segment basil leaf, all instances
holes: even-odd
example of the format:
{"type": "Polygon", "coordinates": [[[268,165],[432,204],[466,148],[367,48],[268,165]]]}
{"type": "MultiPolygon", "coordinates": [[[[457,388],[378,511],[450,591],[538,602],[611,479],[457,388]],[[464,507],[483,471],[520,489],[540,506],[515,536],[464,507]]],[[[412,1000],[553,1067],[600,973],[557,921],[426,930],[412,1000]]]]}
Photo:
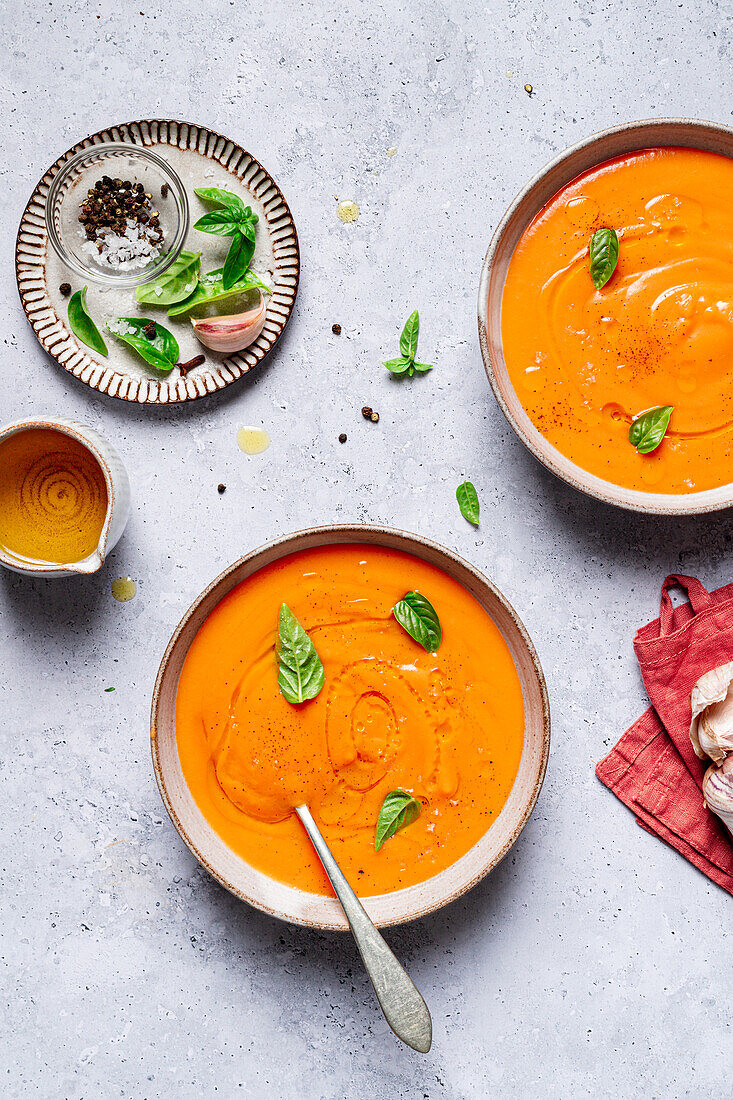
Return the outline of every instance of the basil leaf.
{"type": "Polygon", "coordinates": [[[86,302],[86,296],[87,286],[85,285],[82,289],[74,293],[69,300],[67,311],[69,326],[73,334],[83,343],[99,354],[108,357],[108,350],[105,342],[97,326],[87,311],[86,302]]]}
{"type": "Polygon", "coordinates": [[[278,683],[281,691],[286,700],[291,703],[301,703],[318,695],[324,685],[325,679],[324,669],[313,644],[307,633],[284,602],[280,608],[279,625],[279,640],[277,648],[279,663],[278,683]]]}
{"type": "Polygon", "coordinates": [[[429,652],[436,652],[442,640],[442,632],[437,613],[431,603],[423,595],[416,591],[409,591],[393,608],[394,617],[408,634],[429,652]]]}
{"type": "Polygon", "coordinates": [[[413,377],[415,372],[424,373],[432,369],[432,364],[416,363],[415,356],[417,351],[419,332],[419,312],[415,309],[408,319],[400,336],[400,343],[401,357],[383,362],[383,365],[395,375],[413,377]]]}
{"type": "Polygon", "coordinates": [[[412,823],[419,817],[421,810],[421,803],[407,792],[398,789],[387,794],[382,804],[378,817],[375,838],[375,851],[379,851],[385,841],[393,836],[399,831],[412,823]]]}
{"type": "Polygon", "coordinates": [[[247,207],[245,211],[245,215],[240,221],[240,231],[254,243],[255,239],[255,226],[259,220],[258,216],[252,212],[251,208],[247,207]]]}
{"type": "Polygon", "coordinates": [[[470,481],[466,480],[456,489],[456,496],[461,513],[466,520],[475,526],[479,525],[479,502],[477,493],[475,487],[470,481]]]}
{"type": "Polygon", "coordinates": [[[239,232],[239,220],[228,210],[214,210],[205,214],[194,224],[193,228],[202,232],[224,236],[231,236],[239,232]]]}
{"type": "Polygon", "coordinates": [[[196,195],[204,201],[212,203],[229,210],[238,217],[244,214],[245,208],[242,199],[234,193],[227,190],[216,187],[203,187],[194,189],[196,195]]]}
{"type": "Polygon", "coordinates": [[[619,242],[616,230],[609,228],[601,228],[594,233],[590,243],[590,270],[591,278],[596,289],[600,289],[608,282],[617,265],[619,253],[619,242]]]}
{"type": "Polygon", "coordinates": [[[410,360],[404,357],[402,357],[383,362],[383,365],[394,374],[403,374],[408,371],[411,366],[410,360]]]}
{"type": "Polygon", "coordinates": [[[158,278],[149,283],[136,287],[135,294],[135,302],[163,306],[172,305],[189,297],[198,283],[201,260],[201,253],[182,250],[172,265],[158,278]]]}
{"type": "Polygon", "coordinates": [[[249,267],[255,248],[254,242],[237,230],[234,235],[225,261],[222,274],[222,284],[224,289],[228,290],[243,278],[249,267]]]}
{"type": "Polygon", "coordinates": [[[408,319],[405,325],[400,338],[400,349],[403,356],[413,361],[416,354],[419,334],[419,317],[418,310],[415,310],[408,319]]]}
{"type": "Polygon", "coordinates": [[[248,290],[257,288],[269,294],[270,290],[255,273],[250,270],[237,282],[229,288],[224,288],[223,283],[222,269],[218,269],[201,277],[198,286],[191,296],[168,311],[168,317],[174,317],[179,316],[188,312],[192,309],[218,301],[248,290]]]}
{"type": "Polygon", "coordinates": [[[656,449],[660,444],[666,433],[674,406],[663,406],[648,410],[635,418],[630,425],[628,436],[629,440],[636,448],[639,453],[646,454],[656,449]]]}
{"type": "Polygon", "coordinates": [[[146,362],[164,372],[169,372],[179,359],[179,346],[173,334],[158,323],[145,318],[121,317],[107,323],[107,330],[134,349],[146,362]],[[151,339],[143,330],[151,324],[155,324],[155,334],[151,339]]]}
{"type": "Polygon", "coordinates": [[[212,188],[196,188],[195,192],[202,200],[214,203],[219,208],[203,216],[195,223],[194,228],[200,231],[226,236],[232,236],[238,232],[242,234],[254,244],[255,240],[255,226],[259,219],[249,206],[245,206],[240,197],[233,193],[213,186],[212,188]]]}

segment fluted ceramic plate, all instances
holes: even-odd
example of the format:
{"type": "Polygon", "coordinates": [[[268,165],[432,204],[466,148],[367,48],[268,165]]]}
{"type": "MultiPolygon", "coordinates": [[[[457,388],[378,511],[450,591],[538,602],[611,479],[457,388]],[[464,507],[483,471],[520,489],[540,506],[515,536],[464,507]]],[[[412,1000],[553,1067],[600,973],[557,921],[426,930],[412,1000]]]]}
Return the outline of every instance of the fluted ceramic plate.
{"type": "MultiPolygon", "coordinates": [[[[66,370],[94,389],[131,402],[162,404],[191,400],[219,390],[246,374],[268,354],[281,335],[293,309],[299,281],[299,249],[296,229],[287,203],[276,182],[254,157],[233,141],[205,127],[171,120],[144,120],[111,127],[86,138],[62,155],[41,178],[23,213],[16,242],[16,271],[21,303],[42,348],[66,370]],[[194,195],[194,187],[216,186],[237,192],[259,216],[256,247],[252,267],[272,291],[267,303],[267,319],[262,333],[251,346],[228,357],[200,346],[187,319],[168,319],[164,311],[136,305],[133,291],[88,284],[87,307],[101,329],[108,318],[119,316],[152,316],[176,335],[183,363],[203,352],[207,361],[184,376],[176,369],[163,377],[120,341],[105,333],[109,357],[101,357],[74,338],[66,322],[68,301],[58,289],[66,281],[76,290],[83,282],[62,263],[49,242],[45,224],[45,204],[51,182],[64,163],[77,152],[90,146],[120,142],[149,148],[165,158],[182,179],[190,202],[192,223],[209,208],[194,195]]],[[[202,272],[222,265],[230,240],[190,229],[184,247],[202,253],[202,272]]]]}

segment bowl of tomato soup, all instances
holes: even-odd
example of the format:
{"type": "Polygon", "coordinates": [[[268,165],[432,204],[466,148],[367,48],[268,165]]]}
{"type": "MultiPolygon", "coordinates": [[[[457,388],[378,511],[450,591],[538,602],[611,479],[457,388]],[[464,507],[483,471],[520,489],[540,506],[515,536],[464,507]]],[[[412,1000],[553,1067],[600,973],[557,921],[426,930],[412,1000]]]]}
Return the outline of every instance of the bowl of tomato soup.
{"type": "Polygon", "coordinates": [[[630,123],[580,141],[553,161],[518,194],[498,228],[484,260],[478,302],[479,338],[486,371],[499,404],[520,439],[546,467],[573,486],[604,501],[646,513],[693,514],[728,507],[733,503],[733,211],[729,199],[733,185],[733,130],[706,122],[665,119],[630,123]]]}
{"type": "Polygon", "coordinates": [[[524,626],[502,594],[471,565],[429,540],[389,529],[362,525],[315,528],[271,542],[234,563],[200,594],[174,632],[163,659],[155,686],[151,722],[152,760],[164,803],[181,837],[206,869],[232,893],[269,914],[307,926],[345,931],[348,925],[293,807],[307,803],[341,867],[376,925],[397,924],[427,914],[470,889],[503,858],[525,825],[542,785],[549,748],[549,709],[542,669],[524,626]],[[279,613],[284,603],[306,632],[323,668],[314,698],[293,703],[280,684],[279,613]],[[393,610],[408,593],[424,596],[439,619],[440,637],[418,644],[393,610]],[[415,807],[406,821],[379,844],[377,827],[395,796],[415,807]]]}

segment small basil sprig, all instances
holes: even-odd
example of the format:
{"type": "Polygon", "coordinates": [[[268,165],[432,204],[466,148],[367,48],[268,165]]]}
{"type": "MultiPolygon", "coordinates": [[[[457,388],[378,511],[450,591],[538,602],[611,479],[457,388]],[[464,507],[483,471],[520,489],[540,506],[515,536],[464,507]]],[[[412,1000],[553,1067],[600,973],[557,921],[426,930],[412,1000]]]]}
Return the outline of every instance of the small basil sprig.
{"type": "Polygon", "coordinates": [[[284,602],[280,608],[279,625],[279,638],[277,648],[279,663],[278,684],[283,695],[287,701],[294,704],[303,702],[316,697],[324,686],[325,678],[323,666],[310,637],[284,602]]]}
{"type": "Polygon", "coordinates": [[[644,454],[650,453],[660,445],[666,433],[674,406],[663,406],[648,410],[635,418],[630,425],[628,436],[629,440],[636,448],[639,453],[644,454]]]}
{"type": "Polygon", "coordinates": [[[385,367],[395,375],[405,375],[412,377],[415,372],[424,373],[432,369],[432,365],[418,362],[414,359],[417,351],[419,332],[419,313],[416,309],[408,319],[405,325],[400,338],[400,346],[401,356],[383,363],[385,367]]]}
{"type": "Polygon", "coordinates": [[[204,215],[195,223],[194,228],[199,231],[233,238],[223,268],[222,275],[223,289],[229,289],[246,274],[253,256],[255,248],[255,227],[259,219],[249,206],[245,206],[239,196],[220,188],[198,188],[194,191],[202,200],[215,204],[217,208],[204,215]]]}
{"type": "Polygon", "coordinates": [[[155,280],[137,287],[135,293],[135,302],[162,306],[169,306],[187,299],[194,291],[198,283],[201,263],[201,253],[182,250],[178,257],[164,273],[155,280]]]}
{"type": "Polygon", "coordinates": [[[602,288],[610,279],[617,265],[619,253],[619,240],[616,231],[611,228],[600,228],[593,234],[590,244],[590,270],[591,278],[596,289],[602,288]]]}
{"type": "Polygon", "coordinates": [[[442,640],[442,630],[437,613],[431,603],[423,595],[416,591],[410,591],[393,607],[393,615],[406,632],[428,652],[436,652],[442,640]]]}
{"type": "Polygon", "coordinates": [[[393,836],[399,831],[412,823],[419,817],[421,808],[420,802],[403,790],[398,789],[387,794],[382,804],[378,817],[375,838],[375,851],[379,851],[384,842],[393,836]]]}
{"type": "Polygon", "coordinates": [[[456,496],[461,513],[466,520],[475,526],[479,525],[479,502],[477,493],[475,487],[470,481],[466,480],[456,489],[456,496]]]}
{"type": "Polygon", "coordinates": [[[100,355],[108,356],[108,350],[105,342],[97,326],[89,314],[86,305],[86,296],[87,286],[85,285],[82,289],[74,293],[69,300],[67,311],[68,322],[72,332],[80,341],[100,355]]]}
{"type": "Polygon", "coordinates": [[[254,272],[250,270],[229,288],[225,289],[223,283],[222,269],[217,269],[206,275],[202,276],[196,289],[191,296],[168,310],[168,317],[177,317],[198,307],[207,305],[212,302],[223,300],[245,291],[257,288],[269,294],[270,290],[254,272]]]}
{"type": "Polygon", "coordinates": [[[114,320],[108,321],[106,327],[109,332],[130,346],[148,363],[163,372],[170,372],[179,358],[179,346],[173,334],[158,323],[147,318],[121,317],[114,320]],[[148,335],[151,326],[154,326],[154,335],[148,335]]]}

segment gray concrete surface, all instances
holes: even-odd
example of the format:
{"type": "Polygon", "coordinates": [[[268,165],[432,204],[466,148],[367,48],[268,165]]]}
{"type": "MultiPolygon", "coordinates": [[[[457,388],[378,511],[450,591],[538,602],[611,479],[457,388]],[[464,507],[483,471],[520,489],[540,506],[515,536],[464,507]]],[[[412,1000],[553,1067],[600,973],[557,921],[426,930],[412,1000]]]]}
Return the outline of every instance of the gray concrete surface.
{"type": "Polygon", "coordinates": [[[516,0],[386,3],[275,0],[259,5],[210,0],[20,4],[4,0],[0,74],[3,110],[0,422],[44,410],[82,418],[115,440],[129,467],[135,499],[129,529],[103,572],[93,578],[41,582],[0,575],[1,1076],[3,1096],[342,1098],[712,1097],[730,1091],[730,898],[668,848],[639,829],[628,811],[594,779],[593,764],[647,704],[631,648],[632,631],[655,613],[660,581],[674,568],[697,574],[711,587],[732,580],[733,515],[665,522],[622,513],[581,498],[545,472],[512,436],[487,386],[476,342],[475,297],[481,258],[504,206],[526,178],[569,142],[619,120],[679,113],[731,123],[731,7],[706,0],[520,4],[516,0]],[[319,521],[370,520],[411,528],[454,548],[487,572],[513,601],[535,639],[549,682],[554,722],[551,767],[535,814],[509,859],[471,894],[437,915],[387,935],[432,1006],[434,1049],[424,1058],[402,1047],[386,1029],[350,941],[279,924],[236,902],[200,870],[167,819],[151,773],[147,724],[153,677],[172,626],[203,585],[231,560],[273,536],[319,521]],[[299,299],[286,336],[263,369],[213,400],[161,411],[133,408],[87,390],[44,357],[19,308],[12,264],[15,231],[27,195],[46,166],[77,139],[107,124],[156,114],[200,121],[234,137],[265,163],[287,193],[300,233],[304,266],[299,299]],[[400,386],[379,366],[413,307],[422,311],[421,357],[437,364],[433,373],[400,386]],[[468,474],[481,493],[484,519],[477,534],[458,515],[453,489],[468,474]],[[274,440],[266,454],[248,459],[235,446],[241,424],[264,424],[274,440]],[[136,600],[121,606],[110,597],[110,580],[123,573],[139,582],[136,600]],[[338,223],[334,195],[358,200],[362,218],[350,227],[338,223]],[[358,415],[365,402],[382,414],[375,428],[358,415]]]}

